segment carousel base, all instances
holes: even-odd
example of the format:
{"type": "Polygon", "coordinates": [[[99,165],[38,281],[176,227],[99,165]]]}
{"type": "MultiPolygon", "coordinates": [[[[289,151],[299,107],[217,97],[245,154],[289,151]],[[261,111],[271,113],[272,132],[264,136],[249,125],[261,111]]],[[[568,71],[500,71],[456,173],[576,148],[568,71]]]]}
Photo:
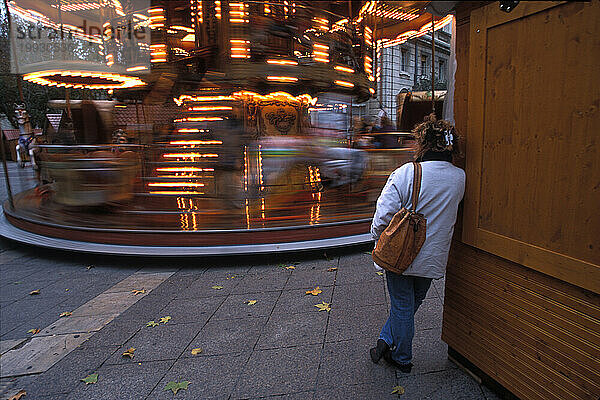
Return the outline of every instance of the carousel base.
{"type": "MultiPolygon", "coordinates": [[[[370,234],[362,233],[319,239],[307,239],[306,234],[316,233],[317,237],[322,233],[306,231],[297,236],[303,239],[290,241],[271,243],[232,244],[222,245],[187,245],[183,246],[171,245],[146,245],[142,244],[148,237],[161,238],[167,243],[173,237],[180,241],[181,236],[177,237],[179,232],[112,231],[104,230],[93,232],[89,230],[82,231],[21,220],[6,215],[2,212],[0,216],[0,235],[8,239],[25,244],[46,248],[87,253],[118,255],[163,257],[186,256],[201,256],[254,254],[310,250],[340,247],[367,243],[373,240],[370,234]],[[66,237],[82,237],[81,234],[87,232],[87,235],[97,233],[97,238],[103,242],[73,240],[66,237]],[[128,244],[110,243],[111,237],[118,242],[126,241],[139,244],[128,244]]],[[[293,237],[295,229],[286,229],[285,232],[280,230],[266,231],[275,236],[293,237]]],[[[347,232],[357,229],[364,229],[365,223],[361,223],[349,229],[343,228],[347,232]]],[[[192,233],[198,238],[207,235],[200,232],[192,233]]],[[[342,227],[336,225],[327,227],[338,230],[342,227]]],[[[248,235],[256,236],[257,232],[249,231],[248,235]]]]}

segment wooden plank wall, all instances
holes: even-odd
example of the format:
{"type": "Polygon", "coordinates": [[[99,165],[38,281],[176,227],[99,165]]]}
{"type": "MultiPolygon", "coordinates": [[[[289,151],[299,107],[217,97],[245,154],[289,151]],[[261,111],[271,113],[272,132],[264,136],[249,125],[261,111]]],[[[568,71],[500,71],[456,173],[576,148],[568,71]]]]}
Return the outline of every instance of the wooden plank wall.
{"type": "Polygon", "coordinates": [[[475,248],[457,241],[453,245],[447,269],[442,339],[450,346],[507,389],[522,399],[556,400],[573,399],[599,399],[600,392],[600,296],[596,294],[475,248]]]}
{"type": "MultiPolygon", "coordinates": [[[[600,396],[600,294],[590,291],[461,242],[462,230],[462,215],[459,216],[447,270],[442,339],[451,347],[482,371],[521,399],[551,400],[578,399],[598,400],[600,396]]],[[[457,67],[454,105],[457,130],[465,137],[468,132],[469,104],[468,100],[470,13],[485,4],[463,2],[457,12],[457,67]]]]}

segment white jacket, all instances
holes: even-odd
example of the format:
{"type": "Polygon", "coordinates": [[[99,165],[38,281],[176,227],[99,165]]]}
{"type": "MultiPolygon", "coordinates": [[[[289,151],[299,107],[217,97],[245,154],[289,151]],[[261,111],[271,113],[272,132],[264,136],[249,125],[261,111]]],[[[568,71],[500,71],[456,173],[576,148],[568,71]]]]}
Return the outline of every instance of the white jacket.
{"type": "MultiPolygon", "coordinates": [[[[444,276],[452,237],[457,216],[457,208],[464,195],[465,181],[465,171],[445,161],[426,161],[421,163],[422,169],[422,179],[417,208],[417,212],[424,214],[427,221],[425,242],[419,253],[404,275],[408,275],[438,279],[444,276]]],[[[371,233],[376,241],[394,216],[402,207],[411,208],[414,167],[412,163],[406,163],[391,174],[378,199],[376,209],[371,228],[371,233]]]]}

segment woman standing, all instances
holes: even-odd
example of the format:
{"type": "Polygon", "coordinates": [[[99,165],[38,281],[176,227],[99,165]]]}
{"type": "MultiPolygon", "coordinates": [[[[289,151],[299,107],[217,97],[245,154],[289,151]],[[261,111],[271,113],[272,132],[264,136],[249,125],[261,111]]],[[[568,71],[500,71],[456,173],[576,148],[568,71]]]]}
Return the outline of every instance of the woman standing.
{"type": "MultiPolygon", "coordinates": [[[[427,221],[425,242],[413,262],[402,275],[386,271],[386,279],[391,302],[390,315],[382,329],[376,346],[370,350],[371,359],[376,363],[383,357],[387,362],[404,372],[410,372],[412,365],[412,342],[414,334],[414,315],[423,301],[433,279],[439,279],[444,276],[450,246],[456,220],[458,206],[464,195],[465,179],[465,172],[452,164],[452,156],[458,152],[457,139],[452,124],[442,120],[437,121],[433,113],[413,130],[416,140],[416,161],[420,163],[422,168],[422,178],[418,201],[417,212],[423,214],[427,221]]],[[[413,163],[407,163],[394,171],[390,176],[378,200],[371,228],[372,237],[377,241],[396,213],[403,207],[409,208],[411,204],[414,169],[413,163]]]]}

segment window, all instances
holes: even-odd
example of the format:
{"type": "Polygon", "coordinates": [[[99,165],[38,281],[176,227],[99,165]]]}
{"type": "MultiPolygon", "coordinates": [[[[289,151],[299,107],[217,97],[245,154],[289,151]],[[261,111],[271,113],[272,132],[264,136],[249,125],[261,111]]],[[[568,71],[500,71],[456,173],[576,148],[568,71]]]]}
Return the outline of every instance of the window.
{"type": "Polygon", "coordinates": [[[446,64],[445,60],[439,60],[438,65],[438,76],[440,81],[445,81],[446,79],[446,64]]]}
{"type": "Polygon", "coordinates": [[[421,75],[426,75],[427,73],[427,55],[422,54],[421,57],[421,70],[419,71],[421,75]]]}
{"type": "Polygon", "coordinates": [[[401,70],[404,71],[408,71],[408,51],[405,49],[401,49],[401,70]]]}

